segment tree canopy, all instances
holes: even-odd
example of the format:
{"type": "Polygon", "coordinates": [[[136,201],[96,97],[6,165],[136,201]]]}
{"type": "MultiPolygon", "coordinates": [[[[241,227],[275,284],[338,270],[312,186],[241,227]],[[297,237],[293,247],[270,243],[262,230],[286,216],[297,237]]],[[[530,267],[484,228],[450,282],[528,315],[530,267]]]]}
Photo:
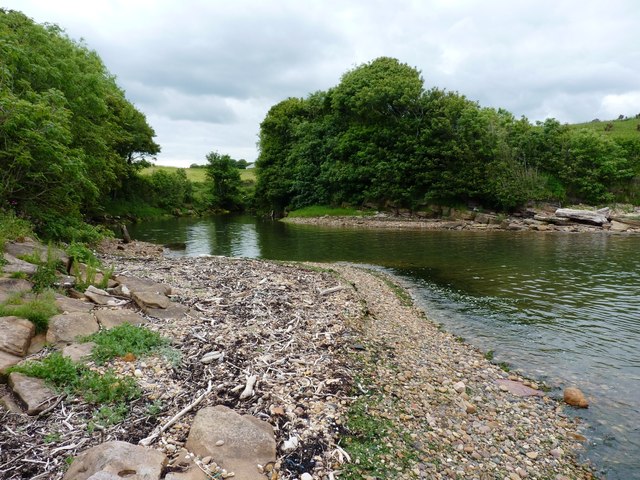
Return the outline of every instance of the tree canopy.
{"type": "Polygon", "coordinates": [[[155,134],[143,114],[130,103],[97,54],[82,43],[72,41],[58,26],[37,24],[20,12],[0,9],[0,208],[10,208],[33,219],[37,225],[49,218],[80,218],[81,214],[99,210],[101,201],[135,171],[137,163],[146,156],[157,154],[161,148],[152,140],[155,134]]]}
{"type": "Polygon", "coordinates": [[[427,90],[419,71],[392,58],[382,57],[346,72],[338,85],[326,91],[315,92],[304,98],[289,98],[272,107],[261,124],[257,168],[256,202],[264,209],[281,211],[312,205],[375,205],[415,209],[430,203],[458,204],[471,203],[507,210],[515,209],[530,200],[569,200],[595,203],[615,200],[640,201],[640,192],[630,187],[640,175],[638,156],[640,141],[620,142],[596,133],[572,129],[552,119],[535,124],[501,109],[485,108],[457,93],[434,88],[427,90]]]}

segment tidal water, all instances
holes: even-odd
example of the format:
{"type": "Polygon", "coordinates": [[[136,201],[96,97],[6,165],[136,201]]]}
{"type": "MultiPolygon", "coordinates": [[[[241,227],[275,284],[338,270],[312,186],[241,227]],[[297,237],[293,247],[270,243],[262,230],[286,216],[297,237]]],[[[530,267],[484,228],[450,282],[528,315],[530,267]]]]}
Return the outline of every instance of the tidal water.
{"type": "Polygon", "coordinates": [[[640,262],[640,236],[615,236],[602,233],[580,234],[521,232],[391,231],[350,228],[336,229],[263,221],[247,216],[198,219],[167,219],[129,225],[132,238],[163,244],[172,244],[172,254],[194,256],[205,254],[297,261],[335,262],[340,261],[370,265],[398,276],[430,318],[484,351],[495,351],[495,361],[506,362],[524,374],[558,386],[578,385],[591,400],[590,409],[574,412],[585,420],[588,445],[583,455],[599,468],[604,478],[615,480],[640,479],[640,262]]]}

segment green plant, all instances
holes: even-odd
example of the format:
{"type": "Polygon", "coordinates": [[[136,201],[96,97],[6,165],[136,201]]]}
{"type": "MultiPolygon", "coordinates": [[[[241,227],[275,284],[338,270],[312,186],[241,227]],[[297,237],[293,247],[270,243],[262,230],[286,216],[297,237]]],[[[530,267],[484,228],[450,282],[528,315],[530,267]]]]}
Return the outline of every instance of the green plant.
{"type": "Polygon", "coordinates": [[[13,272],[10,276],[10,278],[17,279],[24,279],[28,278],[28,275],[24,272],[13,272]]]}
{"type": "MultiPolygon", "coordinates": [[[[7,212],[0,210],[0,252],[4,251],[4,246],[5,242],[24,238],[25,237],[34,237],[32,226],[29,222],[16,216],[14,212],[10,211],[7,212]]],[[[0,265],[5,261],[0,254],[0,265]]]]}
{"type": "Polygon", "coordinates": [[[72,273],[76,279],[75,288],[80,291],[84,291],[91,285],[97,286],[99,288],[106,288],[114,270],[113,266],[102,272],[95,266],[87,264],[83,272],[79,264],[75,263],[74,264],[72,273]],[[97,282],[98,274],[101,274],[100,280],[97,282]]]}
{"type": "Polygon", "coordinates": [[[156,332],[154,332],[144,327],[137,327],[126,323],[108,330],[104,330],[84,338],[83,341],[92,341],[97,345],[93,348],[92,355],[92,359],[98,364],[102,364],[113,358],[123,356],[129,353],[138,356],[146,355],[160,347],[167,345],[169,341],[156,332]]]}
{"type": "Polygon", "coordinates": [[[44,443],[52,443],[59,442],[61,438],[61,434],[57,431],[47,433],[43,438],[44,443]]]}
{"type": "Polygon", "coordinates": [[[182,357],[181,351],[167,344],[155,347],[154,351],[164,358],[173,368],[177,368],[181,365],[182,357]]]}
{"type": "Polygon", "coordinates": [[[102,427],[106,427],[120,423],[125,419],[129,411],[127,405],[123,403],[118,403],[113,406],[101,406],[94,414],[91,421],[90,420],[87,426],[88,433],[93,433],[97,426],[102,427]]]}
{"type": "Polygon", "coordinates": [[[164,409],[163,404],[161,400],[155,400],[147,405],[146,412],[146,414],[150,417],[157,417],[163,410],[164,409]]]}
{"type": "Polygon", "coordinates": [[[34,324],[38,333],[46,331],[49,319],[53,316],[59,313],[58,309],[55,303],[55,296],[52,290],[47,290],[36,295],[26,297],[19,295],[15,295],[6,300],[4,303],[0,304],[0,316],[8,316],[10,315],[25,318],[34,324]]]}
{"type": "Polygon", "coordinates": [[[501,362],[497,365],[505,372],[510,372],[510,367],[508,363],[505,362],[501,362]]]}
{"type": "Polygon", "coordinates": [[[494,350],[490,350],[486,352],[484,356],[485,359],[491,361],[494,359],[494,350]]]}
{"type": "Polygon", "coordinates": [[[322,216],[363,216],[372,215],[373,211],[361,210],[354,208],[336,208],[328,206],[322,206],[316,205],[302,208],[288,212],[287,216],[291,218],[321,217],[322,216]]]}
{"type": "Polygon", "coordinates": [[[72,242],[66,249],[68,255],[72,258],[74,262],[80,262],[95,267],[100,267],[100,262],[92,251],[83,243],[76,242],[72,242]]]}

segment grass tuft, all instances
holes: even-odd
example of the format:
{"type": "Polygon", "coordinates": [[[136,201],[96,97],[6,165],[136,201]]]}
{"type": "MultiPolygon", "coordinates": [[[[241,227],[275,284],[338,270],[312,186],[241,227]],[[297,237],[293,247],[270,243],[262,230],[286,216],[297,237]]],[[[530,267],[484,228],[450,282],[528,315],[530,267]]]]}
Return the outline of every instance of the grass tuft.
{"type": "Polygon", "coordinates": [[[96,344],[92,352],[92,359],[98,364],[103,364],[112,358],[121,357],[131,353],[137,357],[149,354],[168,344],[169,340],[163,337],[158,333],[150,330],[144,327],[138,327],[128,324],[123,324],[109,330],[104,330],[84,338],[83,341],[91,341],[96,344]]]}
{"type": "Polygon", "coordinates": [[[35,325],[37,333],[44,332],[48,327],[48,322],[51,317],[59,313],[58,309],[55,303],[55,296],[53,291],[48,290],[34,296],[24,297],[16,294],[0,305],[0,316],[15,316],[27,319],[35,325]]]}

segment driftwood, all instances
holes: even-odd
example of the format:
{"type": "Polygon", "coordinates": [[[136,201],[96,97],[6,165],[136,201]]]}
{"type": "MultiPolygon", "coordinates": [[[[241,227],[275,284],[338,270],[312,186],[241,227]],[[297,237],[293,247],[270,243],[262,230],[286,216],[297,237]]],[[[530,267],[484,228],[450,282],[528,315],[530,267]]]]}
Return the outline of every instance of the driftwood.
{"type": "Polygon", "coordinates": [[[123,242],[126,244],[128,244],[132,242],[132,240],[129,233],[127,228],[125,224],[121,224],[120,227],[122,232],[123,238],[123,242]]]}
{"type": "Polygon", "coordinates": [[[566,218],[579,223],[583,223],[601,226],[609,223],[610,210],[606,208],[595,211],[562,208],[556,210],[555,217],[566,218]]]}

